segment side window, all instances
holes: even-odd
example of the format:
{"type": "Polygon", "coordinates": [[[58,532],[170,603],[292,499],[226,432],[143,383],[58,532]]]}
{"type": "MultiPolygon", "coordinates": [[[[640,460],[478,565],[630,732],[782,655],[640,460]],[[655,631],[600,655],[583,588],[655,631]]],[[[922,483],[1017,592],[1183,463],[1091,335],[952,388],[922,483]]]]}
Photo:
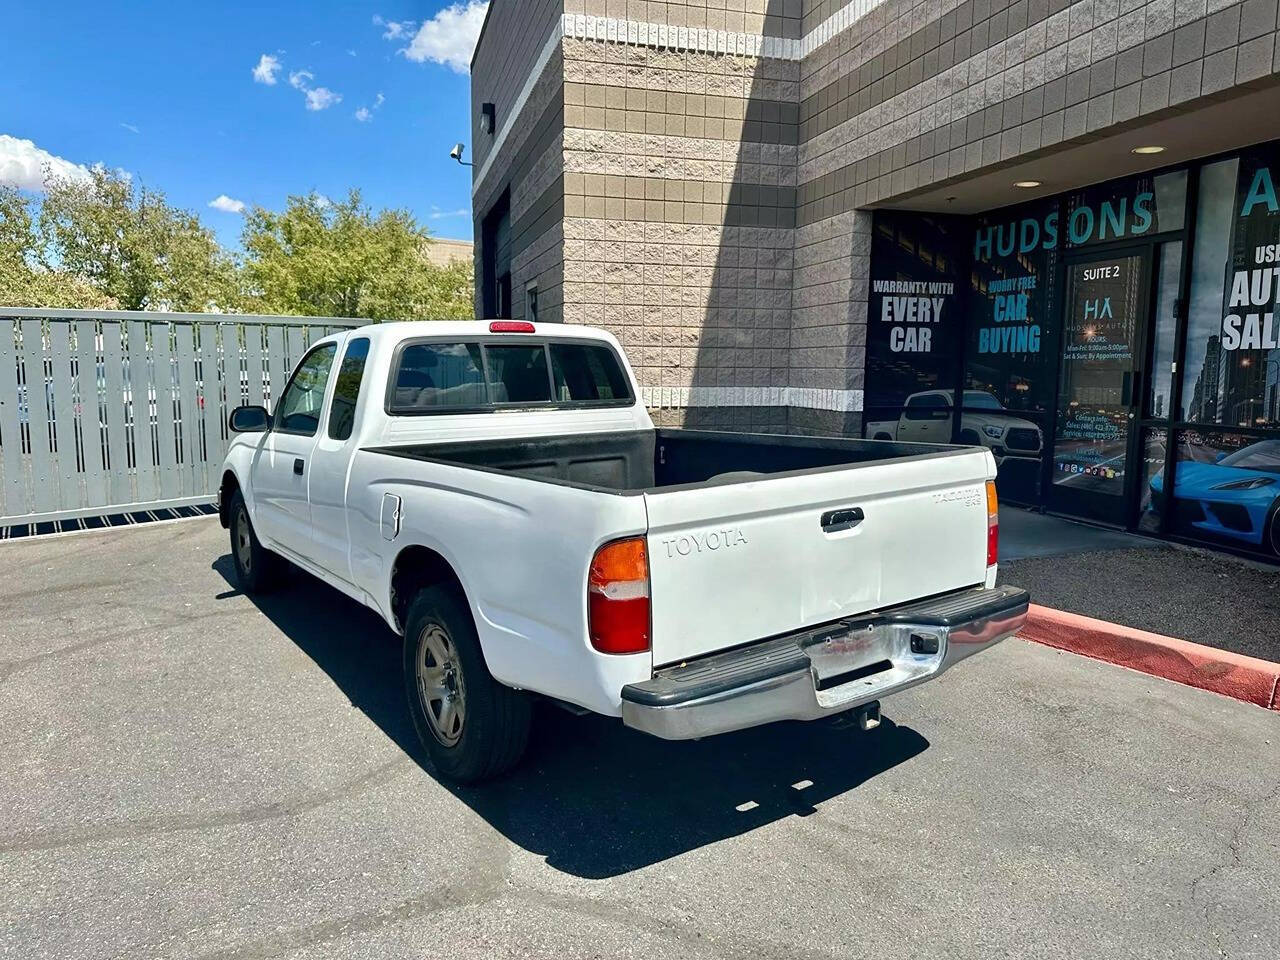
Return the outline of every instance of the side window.
{"type": "Polygon", "coordinates": [[[446,407],[476,407],[490,402],[490,396],[485,384],[483,361],[478,343],[417,343],[408,345],[401,354],[389,405],[391,412],[414,412],[446,407]]]}
{"type": "Polygon", "coordinates": [[[336,354],[336,344],[328,343],[312,351],[304,357],[283,394],[275,412],[274,425],[279,430],[306,435],[314,435],[318,427],[327,380],[336,354]]]}
{"type": "Polygon", "coordinates": [[[368,338],[361,337],[349,341],[338,372],[328,425],[328,436],[333,439],[343,441],[350,438],[354,424],[356,405],[360,390],[370,343],[368,338]]]}
{"type": "Polygon", "coordinates": [[[947,400],[941,395],[934,393],[922,393],[908,399],[905,410],[906,420],[927,420],[940,419],[939,412],[944,411],[948,406],[947,400]]]}
{"type": "Polygon", "coordinates": [[[531,284],[526,289],[526,310],[525,319],[529,322],[534,323],[538,322],[538,289],[536,284],[531,284]]]}
{"type": "Polygon", "coordinates": [[[601,402],[628,401],[632,399],[629,382],[612,350],[607,347],[581,344],[560,344],[552,343],[550,350],[556,401],[564,402],[601,402]]]}
{"type": "Polygon", "coordinates": [[[551,386],[547,368],[546,351],[542,343],[527,345],[495,345],[486,347],[485,351],[493,402],[522,403],[551,402],[551,386]]]}

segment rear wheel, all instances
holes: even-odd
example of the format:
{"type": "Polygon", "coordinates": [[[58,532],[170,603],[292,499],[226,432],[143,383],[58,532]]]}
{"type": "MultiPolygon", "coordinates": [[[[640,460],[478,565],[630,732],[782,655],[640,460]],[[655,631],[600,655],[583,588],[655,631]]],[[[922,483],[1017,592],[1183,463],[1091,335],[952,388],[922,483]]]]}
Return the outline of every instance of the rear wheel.
{"type": "Polygon", "coordinates": [[[279,583],[284,562],[281,558],[261,545],[253,528],[243,495],[238,489],[233,496],[230,508],[230,538],[233,561],[239,585],[246,594],[255,594],[268,591],[279,583]]]}
{"type": "Polygon", "coordinates": [[[411,603],[406,619],[404,651],[404,676],[409,708],[416,732],[442,777],[458,783],[472,783],[495,777],[517,764],[528,743],[531,709],[529,696],[496,682],[485,665],[472,616],[456,591],[437,586],[423,589],[411,603]]]}

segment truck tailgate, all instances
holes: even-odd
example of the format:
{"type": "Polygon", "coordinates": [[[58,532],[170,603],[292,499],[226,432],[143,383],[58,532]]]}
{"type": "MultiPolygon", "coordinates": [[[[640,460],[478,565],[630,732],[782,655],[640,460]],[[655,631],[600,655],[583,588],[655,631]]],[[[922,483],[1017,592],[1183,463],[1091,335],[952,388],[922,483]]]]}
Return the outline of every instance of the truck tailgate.
{"type": "Polygon", "coordinates": [[[986,451],[969,450],[865,463],[747,481],[646,493],[651,584],[653,662],[657,666],[699,656],[739,644],[985,582],[987,523],[985,481],[994,475],[994,465],[986,451]]]}

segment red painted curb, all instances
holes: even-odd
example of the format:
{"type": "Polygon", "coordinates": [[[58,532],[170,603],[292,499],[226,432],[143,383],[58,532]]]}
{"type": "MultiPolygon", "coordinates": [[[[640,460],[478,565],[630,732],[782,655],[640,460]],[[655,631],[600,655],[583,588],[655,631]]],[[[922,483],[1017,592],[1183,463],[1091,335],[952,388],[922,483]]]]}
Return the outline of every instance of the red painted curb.
{"type": "Polygon", "coordinates": [[[1268,709],[1280,711],[1280,664],[1079,615],[1031,604],[1026,626],[1019,632],[1019,636],[1039,643],[1256,704],[1268,709]]]}

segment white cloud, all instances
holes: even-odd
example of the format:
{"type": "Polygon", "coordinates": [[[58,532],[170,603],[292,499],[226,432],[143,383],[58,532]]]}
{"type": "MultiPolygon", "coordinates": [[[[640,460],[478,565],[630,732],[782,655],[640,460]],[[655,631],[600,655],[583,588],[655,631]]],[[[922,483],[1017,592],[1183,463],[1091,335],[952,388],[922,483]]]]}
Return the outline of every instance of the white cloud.
{"type": "Polygon", "coordinates": [[[374,15],[372,21],[374,26],[384,27],[383,38],[389,40],[396,40],[404,38],[411,34],[416,25],[415,21],[388,21],[379,15],[374,15]]]}
{"type": "Polygon", "coordinates": [[[217,197],[208,203],[209,207],[226,213],[241,214],[244,212],[246,205],[243,201],[229,197],[225,194],[221,194],[217,197]]]}
{"type": "Polygon", "coordinates": [[[456,210],[447,211],[436,209],[430,214],[430,219],[435,220],[464,217],[469,218],[471,215],[471,210],[464,208],[460,208],[456,210]]]}
{"type": "Polygon", "coordinates": [[[342,95],[323,87],[310,88],[305,91],[306,107],[308,111],[322,111],[342,101],[342,95]]]}
{"type": "Polygon", "coordinates": [[[0,134],[0,185],[11,186],[36,192],[43,192],[47,179],[86,181],[90,178],[89,168],[52,154],[36,146],[33,141],[0,134]]]}
{"type": "Polygon", "coordinates": [[[318,207],[322,209],[329,207],[331,204],[331,200],[325,195],[321,193],[315,193],[315,201],[318,207]]]}
{"type": "Polygon", "coordinates": [[[407,47],[400,51],[410,60],[417,62],[433,62],[447,66],[459,73],[468,73],[471,58],[483,24],[488,6],[487,0],[468,0],[445,8],[420,26],[407,47]]]}
{"type": "Polygon", "coordinates": [[[385,97],[382,92],[378,92],[371,107],[362,106],[355,112],[354,116],[357,121],[364,123],[371,122],[373,118],[373,113],[379,109],[385,102],[385,97]]]}
{"type": "Polygon", "coordinates": [[[277,57],[267,54],[262,54],[258,63],[252,70],[252,75],[255,82],[267,85],[275,85],[277,81],[277,74],[281,68],[281,63],[277,57]]]}
{"type": "Polygon", "coordinates": [[[312,87],[310,82],[314,80],[314,76],[308,69],[289,72],[288,81],[291,87],[304,93],[306,104],[306,109],[310,111],[321,111],[342,102],[342,95],[323,86],[312,87]]]}
{"type": "Polygon", "coordinates": [[[121,122],[118,126],[134,134],[139,134],[140,130],[139,127],[131,123],[121,122]]]}

